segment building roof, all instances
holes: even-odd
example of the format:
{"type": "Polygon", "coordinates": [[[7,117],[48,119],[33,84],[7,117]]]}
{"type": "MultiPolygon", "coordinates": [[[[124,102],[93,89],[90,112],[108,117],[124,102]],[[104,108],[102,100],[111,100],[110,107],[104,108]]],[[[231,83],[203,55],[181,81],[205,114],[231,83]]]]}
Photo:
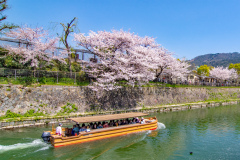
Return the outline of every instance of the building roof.
{"type": "Polygon", "coordinates": [[[117,114],[105,115],[97,116],[83,117],[73,118],[69,118],[66,120],[71,120],[78,123],[86,123],[90,122],[107,121],[112,120],[123,119],[136,117],[145,116],[149,114],[146,114],[138,112],[131,112],[129,113],[117,114]]]}

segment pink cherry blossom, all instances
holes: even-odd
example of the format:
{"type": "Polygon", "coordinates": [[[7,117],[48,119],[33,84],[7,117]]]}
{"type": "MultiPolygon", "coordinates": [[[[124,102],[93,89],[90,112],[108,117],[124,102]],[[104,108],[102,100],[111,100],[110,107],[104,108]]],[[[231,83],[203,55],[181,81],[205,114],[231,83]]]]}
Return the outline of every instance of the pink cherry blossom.
{"type": "Polygon", "coordinates": [[[238,76],[236,70],[232,69],[229,70],[228,68],[219,67],[215,67],[217,68],[212,68],[214,69],[210,70],[210,76],[211,76],[217,79],[222,80],[232,80],[237,78],[238,76]]]}
{"type": "Polygon", "coordinates": [[[150,37],[141,37],[133,33],[122,31],[112,30],[112,32],[102,31],[95,32],[91,31],[88,36],[80,33],[74,35],[76,41],[78,45],[86,49],[90,52],[96,55],[99,63],[88,62],[87,69],[88,74],[97,80],[91,88],[97,91],[102,89],[107,90],[111,90],[117,88],[116,83],[120,80],[127,80],[129,84],[134,85],[137,83],[141,85],[154,79],[156,76],[155,70],[162,66],[162,69],[171,68],[171,75],[181,78],[184,76],[180,74],[187,71],[187,64],[176,60],[168,51],[155,42],[155,39],[150,37]]]}
{"type": "Polygon", "coordinates": [[[56,43],[58,42],[58,38],[54,38],[52,39],[48,37],[48,33],[47,31],[42,29],[43,28],[34,28],[34,29],[26,27],[22,27],[24,28],[18,28],[14,30],[10,30],[6,35],[7,36],[23,42],[25,42],[19,45],[21,46],[15,46],[5,45],[5,49],[9,50],[9,54],[14,55],[12,56],[17,55],[21,57],[22,59],[20,62],[24,64],[28,62],[31,62],[31,66],[34,67],[38,67],[40,61],[44,61],[48,62],[52,60],[52,59],[56,59],[64,63],[66,63],[64,59],[64,54],[57,55],[57,56],[53,54],[56,48],[56,43]]]}

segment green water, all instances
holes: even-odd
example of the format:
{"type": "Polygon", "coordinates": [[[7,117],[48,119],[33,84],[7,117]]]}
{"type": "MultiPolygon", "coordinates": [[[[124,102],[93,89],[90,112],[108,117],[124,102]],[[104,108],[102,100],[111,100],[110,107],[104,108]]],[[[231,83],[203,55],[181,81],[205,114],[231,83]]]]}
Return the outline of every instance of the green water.
{"type": "Polygon", "coordinates": [[[166,128],[160,123],[161,129],[133,134],[112,138],[86,143],[56,148],[51,147],[51,145],[43,143],[40,137],[44,130],[50,130],[51,126],[47,127],[25,128],[10,130],[0,130],[0,159],[19,159],[17,160],[26,159],[91,159],[114,160],[122,159],[131,160],[143,160],[148,159],[152,160],[165,159],[234,159],[240,159],[240,105],[233,105],[231,106],[224,106],[212,108],[199,109],[177,112],[159,113],[150,114],[156,116],[161,123],[165,124],[166,128]],[[193,152],[192,156],[189,152],[193,152]]]}

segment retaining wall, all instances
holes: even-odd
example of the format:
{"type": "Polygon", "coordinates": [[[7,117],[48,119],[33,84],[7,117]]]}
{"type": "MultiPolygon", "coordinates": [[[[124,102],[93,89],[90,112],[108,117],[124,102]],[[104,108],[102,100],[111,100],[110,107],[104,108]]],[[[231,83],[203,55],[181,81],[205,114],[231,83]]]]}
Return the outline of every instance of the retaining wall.
{"type": "Polygon", "coordinates": [[[233,99],[240,98],[240,88],[200,88],[190,87],[186,88],[146,87],[140,89],[138,88],[127,87],[104,93],[101,98],[97,98],[95,94],[91,90],[86,87],[57,86],[26,87],[14,85],[0,85],[0,116],[5,114],[7,110],[11,110],[12,112],[24,114],[29,110],[33,109],[37,112],[42,112],[46,114],[53,115],[62,111],[62,107],[68,103],[74,104],[77,108],[77,113],[82,113],[90,112],[126,110],[139,108],[152,107],[162,105],[177,104],[220,99],[233,99]]]}

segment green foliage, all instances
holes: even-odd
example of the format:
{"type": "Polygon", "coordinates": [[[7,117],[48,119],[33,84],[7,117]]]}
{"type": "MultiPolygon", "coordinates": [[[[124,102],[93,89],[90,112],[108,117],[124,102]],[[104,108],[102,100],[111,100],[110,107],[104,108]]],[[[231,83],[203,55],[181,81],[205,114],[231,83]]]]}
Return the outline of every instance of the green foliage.
{"type": "Polygon", "coordinates": [[[42,113],[44,112],[42,112],[37,111],[36,113],[34,109],[30,109],[32,110],[29,110],[22,116],[27,117],[41,116],[45,116],[46,115],[42,113]]]}
{"type": "Polygon", "coordinates": [[[228,68],[231,69],[235,68],[234,69],[238,72],[236,73],[240,74],[240,63],[236,63],[236,64],[231,63],[228,68]]]}
{"type": "Polygon", "coordinates": [[[7,23],[3,23],[1,22],[7,18],[7,17],[5,14],[4,16],[2,12],[4,12],[7,8],[8,10],[7,0],[0,0],[0,16],[1,14],[0,21],[0,31],[7,29],[12,29],[18,27],[12,24],[7,23]]]}
{"type": "Polygon", "coordinates": [[[47,80],[46,77],[40,77],[38,80],[39,83],[42,84],[46,84],[47,80]]]}
{"type": "Polygon", "coordinates": [[[63,82],[69,84],[74,84],[74,79],[68,78],[61,78],[60,77],[59,82],[63,82]]]}
{"type": "Polygon", "coordinates": [[[11,110],[7,110],[6,115],[5,113],[5,118],[9,118],[22,117],[22,115],[20,114],[15,113],[10,111],[11,110]]]}
{"type": "Polygon", "coordinates": [[[67,105],[63,105],[65,106],[61,107],[62,108],[61,111],[56,115],[62,115],[68,113],[76,112],[78,109],[75,104],[67,103],[67,105]]]}
{"type": "Polygon", "coordinates": [[[6,91],[11,91],[11,88],[7,88],[6,91]]]}
{"type": "Polygon", "coordinates": [[[32,84],[37,83],[37,78],[35,77],[19,77],[16,79],[20,82],[19,83],[24,85],[25,86],[31,85],[32,84]]]}
{"type": "Polygon", "coordinates": [[[25,114],[22,115],[17,113],[12,112],[9,110],[8,109],[5,115],[0,117],[0,121],[1,120],[9,118],[16,118],[31,117],[40,116],[44,116],[46,115],[42,113],[44,112],[38,112],[40,111],[35,112],[35,110],[31,109],[32,110],[28,110],[25,114]]]}
{"type": "Polygon", "coordinates": [[[81,86],[85,86],[89,85],[89,81],[86,81],[86,79],[83,75],[82,77],[80,72],[76,76],[76,84],[74,83],[74,79],[68,78],[59,78],[57,84],[57,78],[51,77],[48,78],[44,77],[39,78],[33,77],[18,77],[17,76],[16,81],[14,77],[0,77],[0,84],[6,84],[10,83],[18,85],[31,86],[34,84],[40,83],[38,84],[41,85],[62,85],[81,86]],[[79,75],[81,76],[78,76],[79,75]]]}
{"type": "Polygon", "coordinates": [[[21,69],[30,69],[26,66],[31,65],[27,63],[25,64],[24,65],[19,62],[21,59],[21,57],[17,56],[13,56],[15,57],[8,55],[6,54],[8,54],[8,50],[5,49],[0,47],[0,67],[3,68],[21,69]]]}
{"type": "Polygon", "coordinates": [[[197,69],[197,74],[200,75],[205,76],[209,76],[210,71],[213,67],[212,66],[202,65],[197,69]]]}
{"type": "Polygon", "coordinates": [[[80,72],[82,67],[81,66],[78,62],[73,62],[71,63],[72,71],[73,72],[80,72]]]}

